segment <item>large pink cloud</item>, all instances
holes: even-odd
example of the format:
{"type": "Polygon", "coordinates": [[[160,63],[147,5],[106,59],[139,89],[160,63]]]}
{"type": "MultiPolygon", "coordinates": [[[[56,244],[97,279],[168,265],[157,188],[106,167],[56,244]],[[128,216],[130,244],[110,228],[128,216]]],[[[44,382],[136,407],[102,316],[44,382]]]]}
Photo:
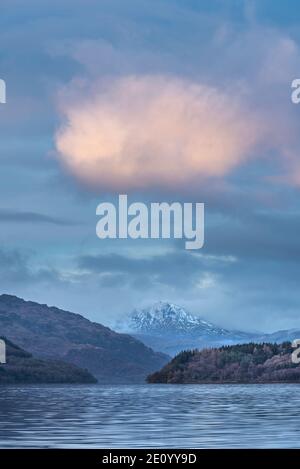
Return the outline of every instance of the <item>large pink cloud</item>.
{"type": "Polygon", "coordinates": [[[263,120],[250,109],[234,92],[228,93],[222,90],[172,76],[141,75],[120,77],[108,83],[98,82],[87,93],[71,92],[72,99],[61,98],[60,107],[63,117],[63,122],[56,135],[56,145],[59,156],[66,168],[82,182],[97,189],[122,191],[158,187],[177,188],[205,178],[223,176],[254,154],[256,147],[263,140],[265,133],[263,120]]]}

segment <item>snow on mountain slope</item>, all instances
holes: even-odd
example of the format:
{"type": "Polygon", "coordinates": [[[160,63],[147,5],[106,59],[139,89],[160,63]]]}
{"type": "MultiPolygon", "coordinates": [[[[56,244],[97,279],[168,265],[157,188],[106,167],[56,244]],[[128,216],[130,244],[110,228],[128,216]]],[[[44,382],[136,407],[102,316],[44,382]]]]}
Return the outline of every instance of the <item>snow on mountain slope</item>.
{"type": "Polygon", "coordinates": [[[139,310],[135,310],[127,316],[113,325],[113,328],[119,332],[124,332],[130,334],[155,350],[174,355],[185,349],[201,348],[239,343],[251,341],[254,335],[243,332],[235,331],[231,331],[217,326],[203,319],[188,312],[181,307],[167,302],[159,302],[150,307],[139,310]]]}
{"type": "Polygon", "coordinates": [[[161,334],[192,334],[223,335],[225,336],[230,334],[230,332],[222,328],[220,328],[186,311],[182,308],[171,303],[163,302],[159,302],[148,308],[140,310],[135,310],[127,317],[117,324],[117,329],[129,332],[152,334],[158,335],[161,334]]]}
{"type": "Polygon", "coordinates": [[[266,342],[280,343],[300,338],[300,329],[294,329],[278,331],[267,334],[252,333],[225,329],[217,326],[199,317],[188,312],[183,308],[174,304],[161,301],[148,308],[136,310],[113,325],[113,328],[119,332],[123,332],[128,333],[141,341],[146,345],[157,351],[163,352],[170,355],[174,355],[182,351],[196,348],[201,349],[209,347],[218,347],[224,345],[232,345],[240,343],[253,342],[261,343],[266,342]]]}

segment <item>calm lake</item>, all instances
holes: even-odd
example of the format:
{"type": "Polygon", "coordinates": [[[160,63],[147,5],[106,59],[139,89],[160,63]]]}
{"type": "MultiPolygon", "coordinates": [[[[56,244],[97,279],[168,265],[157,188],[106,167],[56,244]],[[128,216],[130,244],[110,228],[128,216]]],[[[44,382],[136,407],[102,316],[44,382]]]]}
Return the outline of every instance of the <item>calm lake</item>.
{"type": "Polygon", "coordinates": [[[167,448],[300,448],[300,385],[133,385],[111,386],[46,386],[37,385],[33,386],[0,386],[0,448],[30,447],[43,448],[111,448],[119,447],[127,448],[150,447],[167,448]]]}

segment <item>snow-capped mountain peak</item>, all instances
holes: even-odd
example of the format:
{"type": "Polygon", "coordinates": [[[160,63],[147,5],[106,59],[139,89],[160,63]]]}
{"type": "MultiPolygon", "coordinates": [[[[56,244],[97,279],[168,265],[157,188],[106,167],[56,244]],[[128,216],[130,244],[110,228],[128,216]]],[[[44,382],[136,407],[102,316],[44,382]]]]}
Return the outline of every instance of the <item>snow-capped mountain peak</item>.
{"type": "Polygon", "coordinates": [[[183,334],[187,333],[215,335],[225,335],[229,332],[224,329],[219,328],[208,322],[188,312],[183,308],[177,305],[167,302],[161,301],[151,306],[151,307],[133,311],[130,315],[117,324],[117,330],[122,330],[127,332],[147,334],[164,334],[173,333],[183,334]]]}

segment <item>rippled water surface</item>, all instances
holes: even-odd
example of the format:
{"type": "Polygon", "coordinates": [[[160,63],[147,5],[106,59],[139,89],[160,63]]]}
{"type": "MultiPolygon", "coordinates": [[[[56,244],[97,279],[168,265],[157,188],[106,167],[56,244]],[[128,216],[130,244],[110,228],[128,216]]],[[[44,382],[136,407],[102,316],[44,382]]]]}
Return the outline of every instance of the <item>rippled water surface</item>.
{"type": "Polygon", "coordinates": [[[95,386],[1,386],[0,391],[0,448],[19,447],[62,447],[108,448],[121,447],[125,448],[152,447],[162,448],[166,447],[213,448],[300,448],[300,385],[147,385],[95,386]]]}

